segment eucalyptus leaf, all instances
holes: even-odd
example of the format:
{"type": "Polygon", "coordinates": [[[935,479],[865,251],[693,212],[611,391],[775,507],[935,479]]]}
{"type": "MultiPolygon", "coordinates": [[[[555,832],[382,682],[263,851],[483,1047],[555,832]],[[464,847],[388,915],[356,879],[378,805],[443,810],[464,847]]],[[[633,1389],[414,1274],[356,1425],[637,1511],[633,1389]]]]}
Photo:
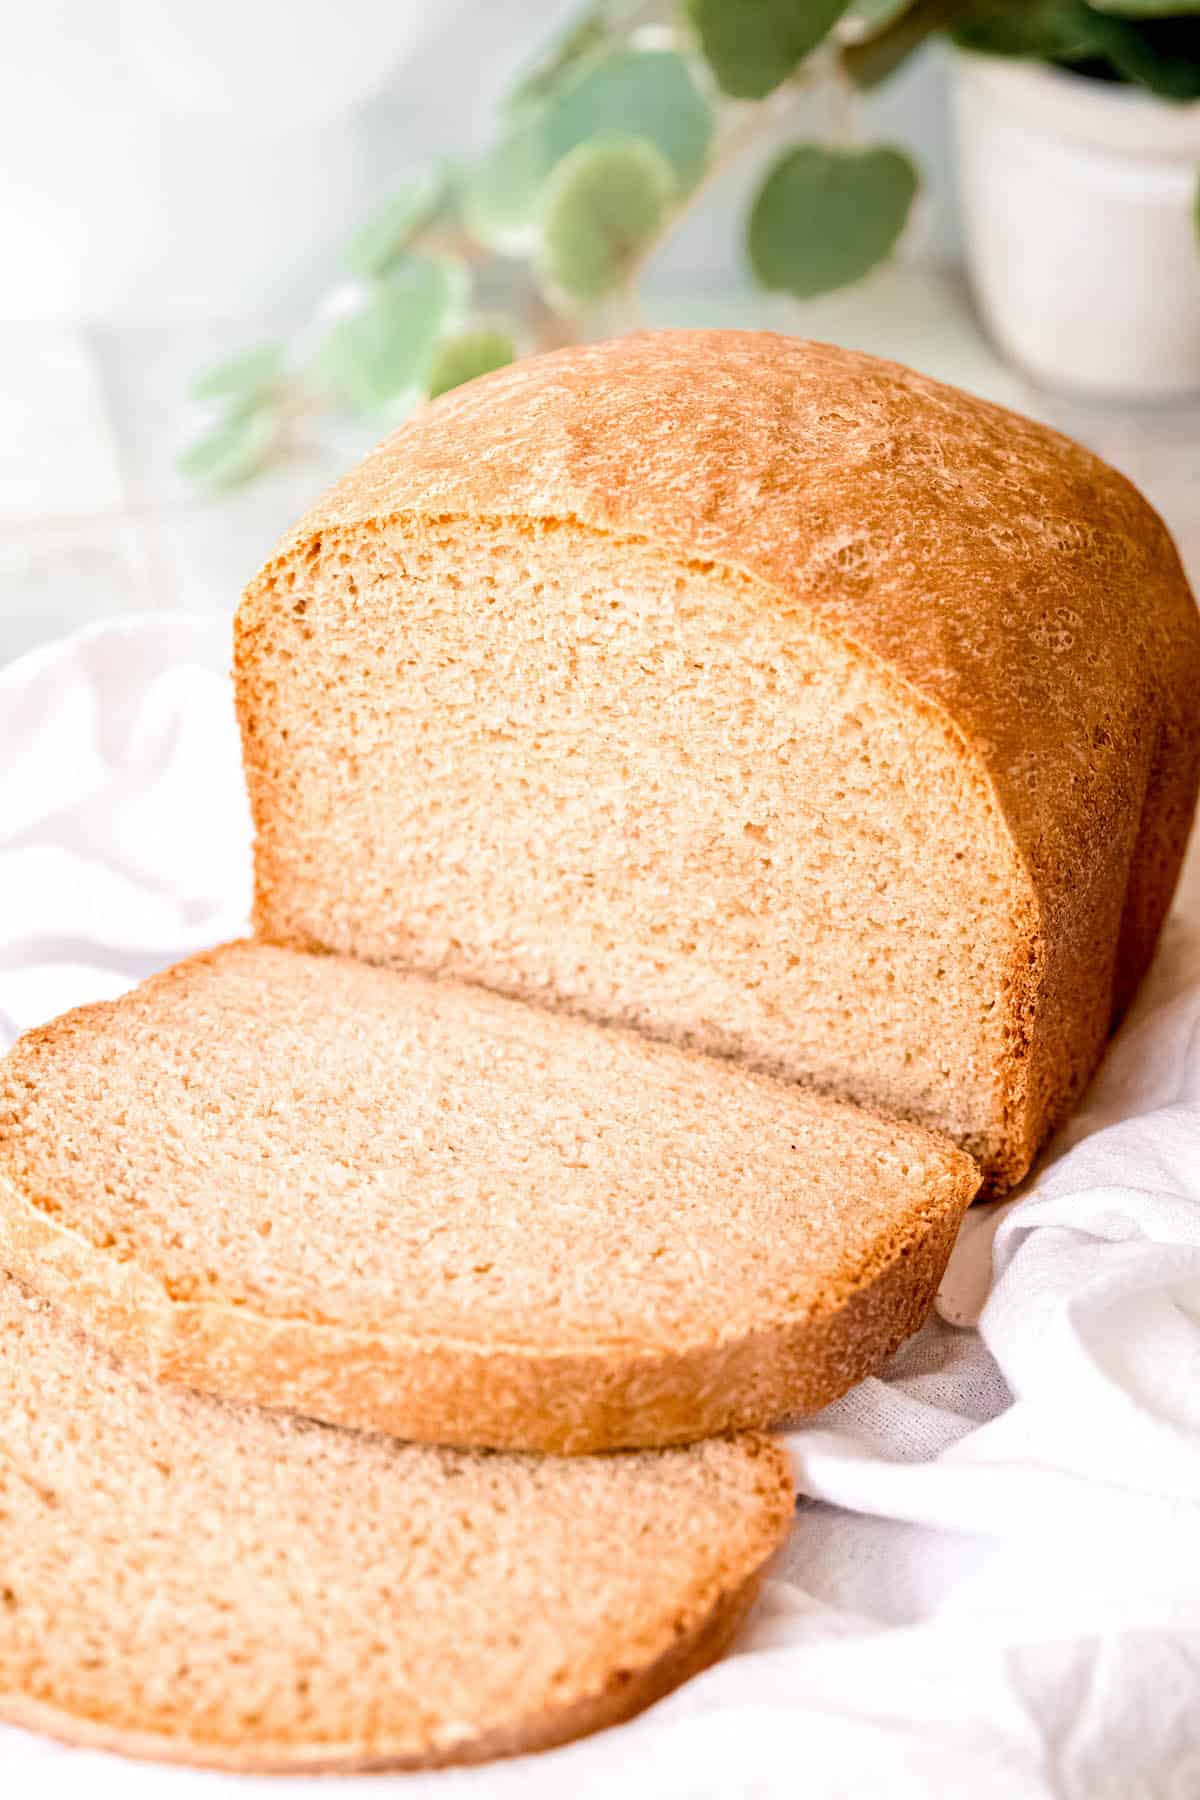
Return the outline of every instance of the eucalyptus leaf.
{"type": "Polygon", "coordinates": [[[444,259],[412,258],[391,275],[372,284],[361,307],[334,322],[318,350],[315,367],[318,378],[339,401],[362,411],[374,411],[424,390],[439,338],[453,327],[465,301],[464,274],[459,265],[444,259]]]}
{"type": "Polygon", "coordinates": [[[580,63],[603,47],[610,39],[608,8],[602,3],[584,7],[548,47],[518,79],[508,95],[506,104],[511,112],[517,113],[546,99],[565,76],[574,71],[580,63]]]}
{"type": "Polygon", "coordinates": [[[1094,12],[1101,53],[1124,79],[1144,87],[1162,98],[1185,103],[1200,98],[1200,25],[1194,17],[1175,17],[1141,21],[1094,12]]]}
{"type": "Polygon", "coordinates": [[[749,221],[748,248],[753,269],[762,285],[804,298],[831,291],[859,280],[891,252],[905,224],[918,184],[916,172],[907,156],[892,147],[879,147],[861,151],[834,151],[810,144],[789,148],[771,168],[755,200],[749,221]]]}
{"type": "Polygon", "coordinates": [[[285,349],[281,343],[271,342],[259,345],[230,357],[201,374],[192,385],[191,395],[196,400],[233,399],[254,402],[277,391],[283,380],[285,372],[285,349]]]}
{"type": "Polygon", "coordinates": [[[946,29],[968,10],[971,0],[916,0],[895,11],[890,19],[885,18],[865,38],[847,44],[842,51],[842,65],[856,86],[864,90],[873,88],[889,78],[930,37],[946,29]]]}
{"type": "Polygon", "coordinates": [[[1069,64],[1089,64],[1122,80],[1140,85],[1165,98],[1182,101],[1200,98],[1200,25],[1190,16],[1139,20],[1102,11],[1079,0],[975,0],[970,13],[952,33],[959,46],[988,54],[1040,59],[1069,64]]]}
{"type": "Polygon", "coordinates": [[[610,135],[636,136],[651,141],[671,163],[681,188],[691,187],[705,168],[715,123],[712,107],[698,87],[686,58],[674,51],[629,48],[585,60],[541,106],[530,109],[469,174],[463,192],[463,214],[468,230],[485,245],[507,255],[529,255],[539,241],[544,189],[553,170],[570,153],[585,143],[610,135]]]}
{"type": "Polygon", "coordinates": [[[674,50],[629,48],[616,51],[583,66],[555,95],[544,116],[545,141],[551,167],[580,145],[604,135],[623,134],[651,140],[671,164],[681,189],[690,188],[704,171],[715,125],[712,107],[698,87],[686,57],[674,50]]]}
{"type": "Polygon", "coordinates": [[[952,36],[961,47],[987,54],[1045,60],[1075,61],[1100,53],[1099,21],[1083,0],[989,0],[978,0],[955,27],[952,36]]]}
{"type": "Polygon", "coordinates": [[[524,255],[537,244],[539,195],[552,166],[543,113],[539,111],[512,129],[465,174],[461,197],[464,223],[471,234],[483,245],[507,255],[524,255]]]}
{"type": "Polygon", "coordinates": [[[256,410],[236,412],[206,432],[187,448],[177,460],[181,473],[199,484],[215,490],[227,490],[244,483],[260,472],[269,460],[279,438],[281,415],[277,407],[262,407],[256,410]]]}
{"type": "Polygon", "coordinates": [[[678,184],[671,164],[654,142],[633,136],[611,136],[578,146],[555,169],[546,195],[540,273],[546,283],[572,301],[589,305],[622,288],[637,261],[662,226],[678,184]]]}
{"type": "Polygon", "coordinates": [[[742,99],[761,99],[790,77],[804,59],[825,39],[849,5],[849,0],[741,0],[737,5],[725,0],[686,0],[686,10],[705,56],[724,93],[742,99]]]}
{"type": "Polygon", "coordinates": [[[1200,0],[1151,0],[1089,0],[1096,11],[1138,19],[1161,18],[1200,13],[1200,0]]]}
{"type": "Polygon", "coordinates": [[[445,167],[433,167],[401,188],[354,234],[346,248],[344,259],[347,269],[361,279],[368,280],[386,273],[401,259],[414,235],[434,217],[447,192],[448,173],[445,167]]]}
{"type": "Polygon", "coordinates": [[[516,350],[511,334],[497,328],[480,327],[455,334],[443,340],[436,351],[428,379],[427,391],[431,399],[480,376],[505,366],[515,360],[516,350]]]}

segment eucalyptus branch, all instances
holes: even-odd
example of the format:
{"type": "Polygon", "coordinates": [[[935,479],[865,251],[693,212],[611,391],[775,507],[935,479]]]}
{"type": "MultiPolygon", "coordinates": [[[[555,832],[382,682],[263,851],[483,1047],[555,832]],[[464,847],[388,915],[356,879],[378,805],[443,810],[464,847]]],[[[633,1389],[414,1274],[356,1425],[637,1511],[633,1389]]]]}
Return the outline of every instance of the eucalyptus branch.
{"type": "Polygon", "coordinates": [[[798,116],[801,94],[826,95],[827,135],[785,146],[770,160],[751,205],[745,231],[749,263],[760,284],[804,298],[857,282],[892,252],[905,226],[918,185],[917,171],[902,149],[858,144],[856,93],[887,78],[931,34],[947,31],[976,49],[1094,67],[1175,98],[1200,97],[1200,48],[1188,19],[1145,16],[1179,1],[1106,0],[777,0],[593,0],[516,80],[497,111],[491,144],[460,168],[434,168],[395,192],[345,247],[346,276],[294,341],[258,346],[203,375],[193,391],[204,428],[180,461],[189,476],[216,488],[243,482],[296,444],[332,410],[390,417],[523,353],[566,344],[602,326],[628,328],[637,320],[637,290],[645,270],[728,169],[798,116]]]}

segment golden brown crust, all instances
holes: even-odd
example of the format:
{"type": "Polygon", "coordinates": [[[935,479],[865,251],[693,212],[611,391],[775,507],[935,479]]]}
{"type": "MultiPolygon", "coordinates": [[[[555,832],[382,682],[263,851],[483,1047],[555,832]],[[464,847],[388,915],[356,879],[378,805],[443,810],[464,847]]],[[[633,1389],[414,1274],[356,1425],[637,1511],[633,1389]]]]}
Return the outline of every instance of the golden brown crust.
{"type": "Polygon", "coordinates": [[[1161,522],[1131,484],[1059,434],[902,368],[861,354],[756,332],[668,332],[532,359],[454,392],[408,423],[318,503],[247,592],[239,618],[238,666],[244,706],[254,684],[249,641],[279,561],[330,536],[409,516],[574,520],[596,531],[637,538],[747,574],[892,673],[920,705],[933,710],[998,807],[1029,878],[1008,994],[1010,1145],[987,1179],[996,1191],[1020,1177],[1049,1128],[1089,1079],[1111,1025],[1146,967],[1173,889],[1200,781],[1200,743],[1192,704],[1200,672],[1200,626],[1179,559],[1161,522]]]}
{"type": "Polygon", "coordinates": [[[764,1540],[762,1564],[735,1587],[722,1592],[700,1617],[681,1619],[675,1640],[653,1661],[637,1669],[620,1669],[600,1691],[580,1697],[566,1706],[426,1752],[354,1744],[253,1746],[236,1749],[181,1737],[132,1732],[46,1704],[21,1693],[0,1694],[0,1720],[53,1739],[69,1747],[106,1751],[135,1759],[242,1773],[309,1775],[407,1771],[469,1765],[552,1749],[631,1719],[719,1660],[738,1634],[762,1588],[771,1556],[785,1537],[794,1509],[793,1489],[784,1452],[767,1443],[781,1470],[787,1505],[776,1510],[774,1538],[764,1540]]]}
{"type": "Polygon", "coordinates": [[[40,1209],[0,1173],[0,1265],[93,1333],[116,1355],[162,1378],[212,1394],[418,1442],[575,1455],[622,1448],[663,1446],[773,1423],[821,1409],[875,1369],[921,1325],[932,1303],[965,1210],[979,1182],[971,1159],[956,1154],[882,1270],[817,1315],[782,1319],[774,1328],[734,1339],[681,1346],[672,1353],[606,1345],[588,1354],[465,1342],[416,1343],[403,1337],[309,1320],[267,1316],[244,1305],[172,1299],[160,1279],[134,1263],[105,1252],[40,1209]]]}
{"type": "Polygon", "coordinates": [[[762,1587],[770,1558],[787,1533],[794,1507],[793,1488],[785,1454],[777,1445],[763,1444],[779,1464],[785,1504],[775,1510],[773,1537],[763,1541],[763,1562],[738,1585],[722,1592],[700,1616],[680,1619],[676,1639],[651,1662],[639,1668],[619,1670],[601,1690],[531,1719],[421,1753],[385,1745],[251,1746],[237,1749],[176,1736],[132,1732],[46,1704],[21,1693],[0,1694],[0,1720],[76,1748],[106,1751],[134,1759],[238,1773],[310,1775],[406,1771],[468,1765],[547,1750],[628,1721],[719,1660],[740,1631],[762,1587]]]}

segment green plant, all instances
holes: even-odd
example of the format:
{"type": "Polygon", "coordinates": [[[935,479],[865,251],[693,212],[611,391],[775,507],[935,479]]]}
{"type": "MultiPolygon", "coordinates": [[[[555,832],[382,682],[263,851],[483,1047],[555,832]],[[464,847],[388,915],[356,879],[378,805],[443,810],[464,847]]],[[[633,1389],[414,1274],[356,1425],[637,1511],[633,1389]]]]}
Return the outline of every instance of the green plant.
{"type": "Polygon", "coordinates": [[[1038,58],[1105,80],[1131,82],[1174,101],[1200,98],[1200,0],[651,0],[594,0],[505,96],[489,147],[462,166],[439,166],[392,194],[345,247],[346,279],[295,343],[262,345],[201,376],[193,395],[209,412],[205,428],[180,460],[186,473],[213,487],[236,485],[266,467],[311,416],[342,408],[387,418],[534,348],[570,341],[597,323],[623,319],[643,266],[716,174],[788,123],[804,90],[821,87],[834,97],[840,129],[834,142],[804,141],[775,152],[761,179],[746,222],[748,261],[762,285],[806,297],[858,281],[893,251],[918,189],[918,173],[903,149],[856,143],[843,99],[884,82],[927,37],[941,33],[990,54],[1038,58]]]}

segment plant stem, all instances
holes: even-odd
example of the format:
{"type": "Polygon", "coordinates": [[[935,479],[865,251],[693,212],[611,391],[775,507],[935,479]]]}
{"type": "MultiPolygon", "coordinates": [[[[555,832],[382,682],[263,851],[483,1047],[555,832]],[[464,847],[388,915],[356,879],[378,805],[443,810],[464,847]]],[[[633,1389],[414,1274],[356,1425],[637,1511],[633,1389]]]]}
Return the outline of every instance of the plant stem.
{"type": "Polygon", "coordinates": [[[535,282],[531,282],[529,297],[526,308],[526,324],[530,332],[535,350],[540,352],[566,347],[579,342],[580,334],[576,321],[554,309],[535,282]]]}

